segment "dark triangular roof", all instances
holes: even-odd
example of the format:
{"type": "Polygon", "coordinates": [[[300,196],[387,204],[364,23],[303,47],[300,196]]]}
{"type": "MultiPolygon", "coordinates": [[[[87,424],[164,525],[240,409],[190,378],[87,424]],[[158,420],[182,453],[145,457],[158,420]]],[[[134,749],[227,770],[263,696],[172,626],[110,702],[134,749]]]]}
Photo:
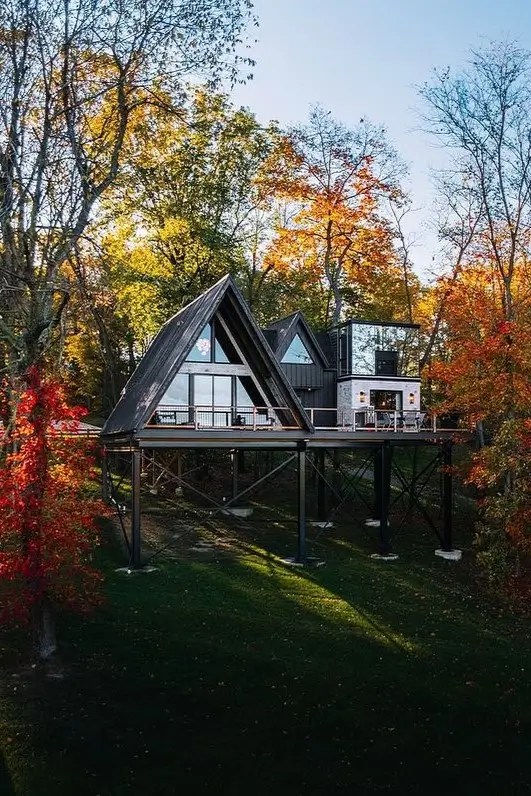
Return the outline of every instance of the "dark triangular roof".
{"type": "Polygon", "coordinates": [[[308,324],[304,315],[300,310],[292,314],[272,323],[267,327],[267,331],[273,331],[277,332],[274,350],[276,357],[280,363],[296,334],[302,332],[302,336],[303,342],[309,342],[322,367],[329,367],[329,362],[318,341],[315,335],[308,324]]]}
{"type": "Polygon", "coordinates": [[[102,435],[133,433],[142,429],[149,420],[205,325],[210,322],[218,311],[222,311],[225,321],[230,323],[233,333],[244,349],[257,377],[276,406],[287,407],[303,430],[314,431],[309,419],[271,350],[264,336],[258,327],[232,277],[227,275],[165,323],[160,329],[123,390],[120,400],[107,420],[102,431],[102,435]]]}

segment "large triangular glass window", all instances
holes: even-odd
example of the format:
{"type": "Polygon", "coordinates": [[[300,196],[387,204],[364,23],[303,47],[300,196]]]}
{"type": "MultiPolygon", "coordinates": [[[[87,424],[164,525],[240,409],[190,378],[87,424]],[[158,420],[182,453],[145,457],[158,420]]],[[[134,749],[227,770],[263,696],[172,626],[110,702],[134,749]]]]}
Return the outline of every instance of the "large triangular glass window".
{"type": "Polygon", "coordinates": [[[303,342],[298,334],[296,334],[289,346],[286,352],[282,358],[281,362],[285,364],[315,364],[303,342]]]}
{"type": "Polygon", "coordinates": [[[194,362],[212,362],[212,346],[211,342],[212,334],[211,325],[207,324],[203,329],[187,357],[185,361],[194,362]]]}
{"type": "Polygon", "coordinates": [[[239,363],[240,361],[235,351],[233,351],[229,341],[223,333],[223,329],[218,328],[218,323],[215,322],[206,324],[188,355],[186,359],[187,362],[194,362],[239,363]]]}

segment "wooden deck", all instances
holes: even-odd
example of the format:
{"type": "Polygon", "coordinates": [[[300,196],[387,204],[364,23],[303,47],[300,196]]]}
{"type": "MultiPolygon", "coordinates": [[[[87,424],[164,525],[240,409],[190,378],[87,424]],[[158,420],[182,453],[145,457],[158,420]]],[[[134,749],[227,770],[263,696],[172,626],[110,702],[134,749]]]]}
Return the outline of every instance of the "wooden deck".
{"type": "Polygon", "coordinates": [[[108,449],[125,448],[229,448],[252,449],[342,448],[350,448],[380,445],[386,440],[397,446],[404,446],[430,444],[438,444],[453,438],[460,441],[466,441],[471,438],[470,432],[448,429],[412,431],[376,430],[372,428],[355,430],[341,429],[333,430],[317,429],[312,434],[306,431],[280,428],[260,429],[256,430],[232,427],[195,429],[181,427],[156,427],[147,427],[133,436],[101,437],[108,449]]]}

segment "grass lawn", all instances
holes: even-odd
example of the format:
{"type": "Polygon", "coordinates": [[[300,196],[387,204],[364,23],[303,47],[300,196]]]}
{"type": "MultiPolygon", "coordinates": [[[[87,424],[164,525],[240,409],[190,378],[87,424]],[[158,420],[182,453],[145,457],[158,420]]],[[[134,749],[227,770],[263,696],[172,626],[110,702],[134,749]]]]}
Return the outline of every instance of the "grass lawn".
{"type": "Polygon", "coordinates": [[[287,538],[277,530],[259,541],[248,539],[237,555],[208,560],[160,558],[154,574],[116,575],[117,550],[111,547],[103,553],[108,599],[104,608],[89,618],[62,617],[59,630],[68,677],[58,681],[12,676],[9,650],[15,637],[0,635],[6,673],[0,681],[0,796],[143,796],[181,794],[451,794],[512,796],[531,792],[531,684],[531,636],[528,623],[505,614],[479,597],[466,576],[467,566],[433,558],[434,539],[403,537],[398,562],[381,563],[368,558],[368,543],[354,543],[340,531],[322,535],[313,550],[327,560],[324,567],[300,572],[286,568],[272,552],[293,552],[293,526],[287,538]]]}

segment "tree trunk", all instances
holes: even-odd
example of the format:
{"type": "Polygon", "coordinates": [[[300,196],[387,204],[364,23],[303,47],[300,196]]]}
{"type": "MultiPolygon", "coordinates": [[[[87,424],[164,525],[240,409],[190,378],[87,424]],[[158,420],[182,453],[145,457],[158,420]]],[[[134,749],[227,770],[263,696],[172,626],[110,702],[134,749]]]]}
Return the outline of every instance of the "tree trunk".
{"type": "Polygon", "coordinates": [[[47,661],[56,653],[57,649],[56,631],[50,604],[45,595],[33,606],[32,617],[32,633],[33,647],[36,658],[41,661],[47,661]]]}
{"type": "Polygon", "coordinates": [[[480,420],[476,422],[476,426],[478,443],[478,447],[480,450],[485,447],[485,441],[483,421],[480,420]]]}

